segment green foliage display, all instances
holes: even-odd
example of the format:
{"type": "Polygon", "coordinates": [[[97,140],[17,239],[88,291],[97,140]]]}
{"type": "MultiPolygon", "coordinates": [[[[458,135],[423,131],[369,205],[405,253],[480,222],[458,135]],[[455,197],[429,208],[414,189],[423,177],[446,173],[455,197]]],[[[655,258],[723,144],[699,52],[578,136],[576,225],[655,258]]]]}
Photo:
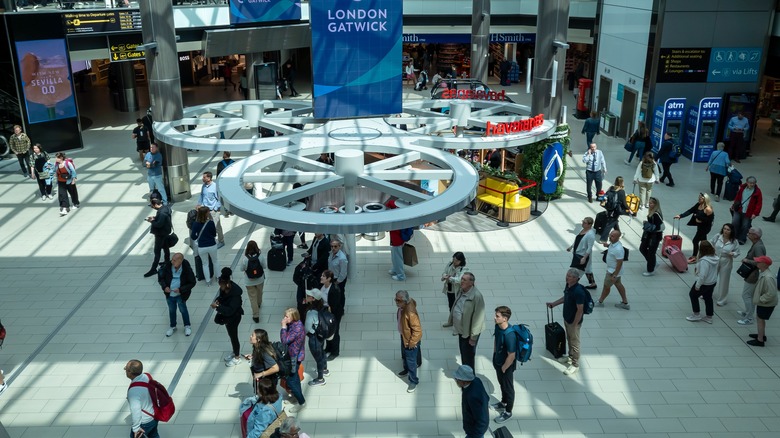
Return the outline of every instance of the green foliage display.
{"type": "MultiPolygon", "coordinates": [[[[542,161],[543,153],[547,146],[553,143],[558,142],[562,144],[564,149],[564,154],[568,154],[570,150],[570,130],[568,124],[557,125],[556,131],[549,137],[543,140],[523,147],[522,157],[521,177],[534,181],[538,184],[541,180],[543,176],[543,172],[542,161]]],[[[565,157],[562,157],[563,165],[563,170],[562,175],[558,181],[558,186],[554,194],[549,195],[539,192],[541,199],[557,199],[561,197],[563,192],[563,186],[566,174],[567,164],[565,157]]],[[[522,195],[534,200],[540,187],[536,186],[523,191],[522,195]]]]}

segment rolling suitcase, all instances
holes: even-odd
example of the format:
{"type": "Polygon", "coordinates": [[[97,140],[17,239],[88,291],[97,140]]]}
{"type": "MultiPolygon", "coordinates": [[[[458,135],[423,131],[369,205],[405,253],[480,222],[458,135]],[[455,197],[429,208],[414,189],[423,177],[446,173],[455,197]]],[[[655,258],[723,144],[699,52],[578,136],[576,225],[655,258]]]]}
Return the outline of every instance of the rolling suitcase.
{"type": "Polygon", "coordinates": [[[682,252],[675,246],[670,246],[665,249],[665,253],[669,259],[672,264],[673,269],[680,273],[687,272],[688,268],[688,264],[687,260],[682,252]]]}
{"type": "Polygon", "coordinates": [[[662,257],[668,257],[667,248],[672,247],[677,247],[678,251],[681,251],[683,240],[680,235],[675,233],[675,224],[677,224],[677,232],[679,233],[680,229],[681,219],[674,219],[672,225],[672,235],[664,235],[661,251],[662,257]]]}
{"type": "Polygon", "coordinates": [[[631,194],[626,195],[626,202],[628,206],[629,210],[632,215],[636,215],[639,209],[640,202],[640,198],[634,193],[636,186],[635,184],[631,194]]]}
{"type": "Polygon", "coordinates": [[[276,271],[284,271],[287,265],[285,251],[283,247],[281,248],[272,248],[268,251],[267,258],[267,265],[269,270],[276,271]]]}
{"type": "Polygon", "coordinates": [[[548,322],[545,326],[545,340],[546,348],[556,359],[560,357],[565,353],[566,347],[566,337],[564,328],[559,323],[554,321],[553,309],[547,308],[547,316],[548,322]]]}

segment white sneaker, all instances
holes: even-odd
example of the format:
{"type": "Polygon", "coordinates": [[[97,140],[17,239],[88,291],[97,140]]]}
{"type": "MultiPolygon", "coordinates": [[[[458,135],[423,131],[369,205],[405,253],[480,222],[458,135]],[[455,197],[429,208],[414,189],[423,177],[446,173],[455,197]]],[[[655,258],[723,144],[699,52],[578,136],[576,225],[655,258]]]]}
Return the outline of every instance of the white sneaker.
{"type": "Polygon", "coordinates": [[[176,331],[176,327],[170,327],[166,332],[166,337],[168,337],[172,336],[175,331],[176,331]]]}
{"type": "Polygon", "coordinates": [[[630,165],[630,161],[626,160],[624,160],[624,162],[626,165],[630,165]]]}
{"type": "Polygon", "coordinates": [[[233,358],[225,363],[226,366],[229,367],[235,366],[239,364],[241,362],[240,359],[241,358],[237,358],[233,357],[233,358]]]}
{"type": "Polygon", "coordinates": [[[71,208],[71,209],[75,210],[79,208],[81,206],[77,205],[74,204],[71,208]]]}
{"type": "Polygon", "coordinates": [[[226,354],[223,359],[225,360],[223,361],[229,361],[234,358],[234,356],[232,352],[230,352],[226,354]]]}
{"type": "Polygon", "coordinates": [[[47,199],[48,198],[44,195],[42,195],[41,198],[42,201],[46,201],[47,199]]]}
{"type": "Polygon", "coordinates": [[[655,275],[655,272],[643,272],[642,275],[646,277],[653,276],[655,275]]]}
{"type": "Polygon", "coordinates": [[[740,317],[744,318],[746,316],[746,312],[742,311],[738,311],[736,312],[740,317]]]}
{"type": "Polygon", "coordinates": [[[304,409],[306,407],[305,402],[304,404],[291,407],[289,410],[290,413],[297,413],[304,409]]]}
{"type": "Polygon", "coordinates": [[[571,375],[576,374],[579,370],[579,368],[580,367],[571,365],[562,373],[566,375],[571,375]]]}
{"type": "Polygon", "coordinates": [[[696,313],[692,314],[687,317],[686,316],[686,320],[693,322],[700,321],[702,320],[702,316],[699,314],[694,314],[696,313]]]}
{"type": "Polygon", "coordinates": [[[184,331],[185,329],[185,336],[190,336],[192,333],[191,327],[189,326],[185,326],[184,331]]]}
{"type": "Polygon", "coordinates": [[[571,358],[568,356],[562,356],[557,359],[557,360],[559,363],[567,365],[567,364],[571,364],[571,358]]]}
{"type": "Polygon", "coordinates": [[[753,319],[751,318],[743,318],[745,319],[738,320],[737,323],[741,325],[749,325],[753,324],[753,319]]]}
{"type": "Polygon", "coordinates": [[[403,277],[403,278],[397,275],[393,275],[391,278],[396,281],[405,281],[405,277],[403,277]]]}
{"type": "Polygon", "coordinates": [[[64,216],[68,214],[68,210],[64,208],[61,208],[60,211],[60,216],[64,216]]]}
{"type": "Polygon", "coordinates": [[[721,306],[725,306],[727,304],[727,300],[720,300],[716,302],[717,305],[723,307],[721,306]]]}

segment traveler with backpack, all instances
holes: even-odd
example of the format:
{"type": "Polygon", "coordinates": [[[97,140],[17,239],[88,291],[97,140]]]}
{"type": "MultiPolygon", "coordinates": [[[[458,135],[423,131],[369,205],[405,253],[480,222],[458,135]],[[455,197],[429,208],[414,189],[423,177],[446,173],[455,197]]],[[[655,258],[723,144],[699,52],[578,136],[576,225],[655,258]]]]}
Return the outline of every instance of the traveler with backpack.
{"type": "Polygon", "coordinates": [[[725,144],[722,142],[717,142],[717,150],[712,153],[708,161],[705,171],[709,171],[710,175],[710,180],[711,194],[715,195],[715,201],[719,202],[724,179],[728,173],[728,169],[731,164],[729,156],[725,150],[725,144]]]}
{"type": "Polygon", "coordinates": [[[652,196],[653,185],[659,183],[660,177],[660,172],[652,152],[647,152],[642,158],[636,170],[633,181],[639,186],[640,209],[649,207],[649,200],[652,196]]]}
{"type": "Polygon", "coordinates": [[[158,277],[158,282],[161,287],[166,298],[169,312],[169,320],[170,324],[165,336],[169,337],[172,336],[177,327],[176,314],[177,307],[182,315],[185,333],[185,337],[192,334],[189,314],[186,302],[190,297],[192,289],[197,283],[194,273],[189,263],[184,257],[182,253],[175,253],[170,260],[165,263],[160,269],[158,277]]]}
{"type": "Polygon", "coordinates": [[[30,174],[37,182],[42,201],[53,199],[52,192],[52,185],[54,174],[54,166],[49,160],[49,155],[38,142],[32,148],[30,160],[31,160],[30,174]]]}
{"type": "Polygon", "coordinates": [[[72,160],[67,158],[64,153],[60,152],[56,154],[55,172],[57,180],[59,204],[60,208],[60,216],[65,216],[70,212],[71,206],[68,197],[70,194],[70,199],[73,203],[72,209],[78,209],[80,205],[78,192],[76,184],[77,176],[74,164],[72,160]]]}
{"type": "Polygon", "coordinates": [[[287,346],[288,351],[292,361],[293,368],[291,373],[286,377],[284,381],[289,392],[296,398],[298,405],[290,409],[290,413],[296,413],[305,407],[305,399],[302,392],[299,370],[305,358],[305,345],[306,333],[297,308],[289,308],[284,311],[284,316],[281,322],[280,341],[287,346]]]}
{"type": "Polygon", "coordinates": [[[137,360],[130,360],[124,368],[127,378],[131,380],[131,386],[128,390],[127,397],[131,415],[131,438],[160,438],[157,428],[159,423],[154,417],[155,412],[152,399],[148,388],[141,385],[133,386],[133,383],[140,382],[147,384],[150,382],[149,376],[143,372],[143,365],[141,361],[137,360]]]}
{"type": "Polygon", "coordinates": [[[232,352],[225,356],[225,365],[231,367],[240,364],[240,342],[238,336],[238,327],[241,321],[243,313],[242,306],[242,290],[236,283],[231,280],[232,272],[230,268],[226,267],[222,269],[218,282],[220,293],[216,300],[212,303],[210,307],[216,310],[215,323],[221,325],[225,325],[232,347],[232,352]]]}
{"type": "Polygon", "coordinates": [[[563,317],[569,351],[567,356],[561,356],[558,361],[568,366],[563,373],[566,375],[573,375],[579,371],[580,348],[580,330],[582,325],[587,292],[579,282],[579,270],[570,267],[566,275],[566,286],[564,290],[564,296],[555,301],[546,303],[548,308],[553,308],[563,303],[563,317]]]}
{"type": "Polygon", "coordinates": [[[629,166],[635,155],[641,159],[645,154],[646,147],[651,144],[649,132],[643,121],[638,122],[638,127],[634,134],[629,139],[626,147],[631,146],[629,158],[623,162],[629,166]]]}
{"type": "Polygon", "coordinates": [[[586,181],[588,202],[592,204],[593,198],[591,188],[595,181],[597,195],[601,192],[603,179],[607,172],[606,162],[603,154],[597,147],[596,143],[590,143],[589,147],[583,156],[582,161],[586,167],[586,181]]]}
{"type": "Polygon", "coordinates": [[[577,269],[581,271],[580,275],[585,274],[589,282],[587,289],[596,289],[597,287],[593,273],[592,266],[592,249],[595,242],[595,236],[596,232],[593,226],[595,220],[591,217],[586,217],[581,221],[582,228],[575,238],[574,244],[567,248],[567,252],[572,252],[572,261],[570,267],[577,269]]]}
{"type": "Polygon", "coordinates": [[[259,323],[260,306],[262,307],[264,283],[266,278],[264,274],[265,266],[261,256],[261,251],[256,241],[250,239],[245,250],[245,258],[242,262],[241,268],[245,275],[245,285],[252,311],[252,318],[255,323],[259,323]]]}
{"type": "Polygon", "coordinates": [[[422,329],[416,303],[409,295],[408,291],[400,290],[395,295],[395,303],[397,307],[396,316],[397,327],[400,334],[401,342],[401,354],[403,365],[403,370],[397,374],[400,376],[407,376],[408,382],[407,393],[414,393],[419,382],[417,371],[419,361],[418,357],[420,353],[420,343],[422,336],[422,329]]]}
{"type": "Polygon", "coordinates": [[[653,276],[657,263],[657,249],[663,237],[664,225],[662,212],[659,199],[650,196],[647,219],[643,223],[643,231],[639,251],[647,261],[646,270],[642,275],[645,276],[653,276]]]}
{"type": "Polygon", "coordinates": [[[698,202],[683,213],[675,216],[674,219],[679,219],[691,215],[691,218],[687,225],[692,226],[696,226],[696,233],[692,239],[693,249],[692,256],[688,258],[688,264],[692,264],[696,263],[699,246],[700,241],[707,240],[707,235],[711,230],[714,219],[714,212],[711,206],[709,195],[704,193],[699,193],[698,202]]]}
{"type": "Polygon", "coordinates": [[[345,311],[345,295],[337,283],[334,273],[330,270],[326,270],[321,274],[320,281],[322,285],[320,290],[324,305],[333,314],[334,320],[333,335],[331,339],[327,340],[323,351],[327,354],[327,361],[331,361],[340,355],[340,323],[345,311]]]}
{"type": "Polygon", "coordinates": [[[267,331],[263,329],[255,329],[250,335],[250,343],[252,347],[252,353],[244,356],[250,363],[250,370],[252,374],[253,385],[257,386],[258,380],[267,379],[273,382],[274,386],[278,383],[279,375],[279,367],[274,349],[269,339],[267,331]]]}
{"type": "Polygon", "coordinates": [[[444,282],[442,292],[447,296],[449,313],[448,321],[443,324],[442,327],[453,327],[451,313],[456,297],[460,290],[460,285],[461,275],[466,265],[466,261],[464,253],[459,251],[453,254],[452,261],[448,263],[443,272],[441,277],[441,281],[444,282]]]}
{"type": "Polygon", "coordinates": [[[671,165],[677,162],[678,157],[676,152],[679,148],[674,142],[672,137],[668,132],[664,134],[664,139],[659,149],[657,159],[661,164],[663,172],[659,180],[662,184],[668,177],[669,182],[666,185],[670,187],[674,187],[674,182],[673,177],[670,171],[671,165]]]}
{"type": "Polygon", "coordinates": [[[615,180],[613,185],[608,189],[605,195],[605,201],[601,202],[607,213],[607,218],[605,226],[601,233],[599,243],[605,243],[610,233],[614,229],[619,230],[619,217],[629,212],[629,209],[626,200],[623,177],[618,176],[615,180]]]}
{"type": "Polygon", "coordinates": [[[513,374],[516,368],[516,359],[518,340],[518,336],[508,322],[512,314],[511,308],[505,306],[500,306],[495,309],[494,320],[495,324],[494,337],[493,365],[495,369],[501,392],[500,402],[490,405],[493,409],[499,412],[499,416],[493,420],[498,423],[503,423],[512,417],[512,413],[515,395],[513,374]]]}
{"type": "Polygon", "coordinates": [[[320,337],[317,329],[320,322],[320,313],[324,308],[321,291],[317,289],[311,289],[306,291],[306,296],[305,301],[308,307],[304,324],[308,338],[309,349],[316,362],[317,370],[317,374],[316,378],[308,382],[308,386],[322,386],[326,384],[324,377],[329,376],[330,372],[327,368],[327,361],[323,350],[325,339],[320,337]]]}
{"type": "Polygon", "coordinates": [[[239,410],[242,422],[246,419],[245,427],[246,429],[246,438],[260,438],[266,430],[279,416],[283,411],[283,400],[277,389],[275,382],[268,379],[261,379],[256,386],[256,396],[250,397],[242,401],[239,410]],[[251,409],[248,414],[246,412],[251,409]]]}

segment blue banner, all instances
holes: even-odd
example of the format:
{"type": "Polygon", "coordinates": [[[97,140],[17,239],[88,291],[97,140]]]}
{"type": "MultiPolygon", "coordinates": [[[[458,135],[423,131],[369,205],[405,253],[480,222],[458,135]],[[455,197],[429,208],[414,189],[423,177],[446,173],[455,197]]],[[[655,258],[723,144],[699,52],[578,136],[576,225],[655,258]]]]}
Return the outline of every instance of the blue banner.
{"type": "Polygon", "coordinates": [[[319,0],[310,2],[312,38],[313,93],[314,115],[318,118],[344,118],[392,114],[402,112],[402,0],[319,0]]]}
{"type": "Polygon", "coordinates": [[[761,66],[761,57],[762,51],[760,47],[750,47],[748,48],[712,48],[710,54],[710,61],[707,82],[757,82],[759,73],[761,66]]]}
{"type": "Polygon", "coordinates": [[[230,20],[231,24],[236,24],[279,21],[296,20],[301,20],[301,4],[300,0],[230,0],[229,5],[230,20]]]}
{"type": "Polygon", "coordinates": [[[48,40],[22,41],[15,42],[29,124],[61,119],[77,117],[76,105],[73,93],[70,68],[64,39],[52,39],[48,40]]]}

